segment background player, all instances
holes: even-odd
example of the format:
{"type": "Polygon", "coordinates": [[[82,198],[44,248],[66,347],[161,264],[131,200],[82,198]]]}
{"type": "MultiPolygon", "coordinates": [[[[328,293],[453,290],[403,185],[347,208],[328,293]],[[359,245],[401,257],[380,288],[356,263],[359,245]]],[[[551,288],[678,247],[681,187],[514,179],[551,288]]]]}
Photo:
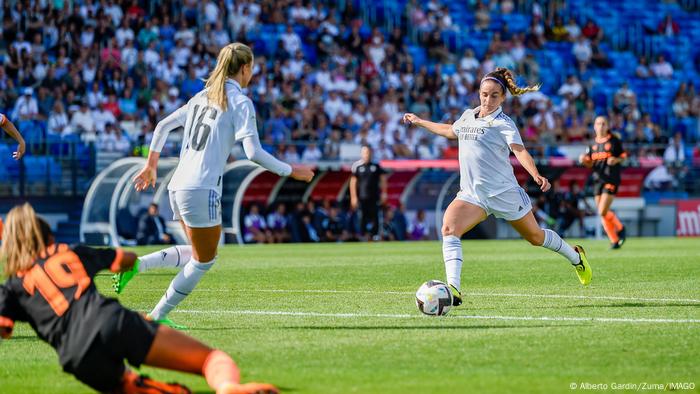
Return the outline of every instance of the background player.
{"type": "Polygon", "coordinates": [[[510,70],[499,68],[484,77],[480,84],[479,94],[481,106],[474,109],[467,109],[453,125],[426,121],[411,113],[404,114],[404,121],[411,123],[447,138],[459,140],[460,191],[445,212],[442,225],[443,253],[448,283],[453,291],[455,305],[461,305],[460,281],[462,258],[461,236],[492,214],[496,217],[506,219],[531,245],[542,246],[566,257],[574,267],[581,283],[587,286],[591,279],[591,270],[581,245],[573,248],[554,231],[540,228],[533,214],[530,198],[518,184],[509,160],[511,150],[544,193],[551,187],[549,181],[539,173],[533,159],[525,148],[516,125],[502,110],[501,105],[505,100],[507,90],[516,96],[529,91],[537,91],[539,87],[518,87],[510,70]]]}
{"type": "MultiPolygon", "coordinates": [[[[134,179],[135,188],[140,191],[155,185],[157,163],[168,134],[172,129],[183,126],[184,132],[179,164],[168,186],[170,201],[175,220],[180,220],[186,234],[192,245],[192,257],[175,277],[164,295],[150,314],[153,319],[174,326],[173,322],[166,318],[167,314],[191,292],[202,277],[215,263],[221,232],[221,208],[220,204],[223,170],[235,142],[241,141],[247,158],[281,176],[290,176],[295,179],[309,182],[314,174],[310,169],[303,167],[293,167],[276,159],[262,149],[257,132],[255,111],[252,101],[241,91],[249,85],[253,72],[253,51],[242,43],[232,43],[221,49],[217,59],[217,64],[207,80],[205,89],[197,94],[185,105],[157,124],[146,165],[134,179]]],[[[123,287],[130,277],[117,278],[117,287],[123,287]]]]}
{"type": "Polygon", "coordinates": [[[103,269],[117,271],[130,269],[136,260],[135,254],[117,249],[94,249],[84,246],[69,247],[64,244],[55,244],[48,224],[37,217],[33,208],[26,203],[9,211],[3,233],[3,244],[0,250],[7,280],[0,288],[0,337],[7,339],[11,336],[15,321],[27,321],[40,338],[55,348],[64,371],[72,374],[83,383],[100,392],[135,393],[190,393],[186,387],[176,384],[167,384],[140,376],[126,369],[124,360],[137,367],[143,364],[161,368],[204,375],[209,385],[219,394],[230,393],[277,393],[272,385],[254,383],[239,385],[239,369],[231,358],[222,351],[212,349],[192,338],[155,322],[147,320],[137,313],[122,307],[116,300],[103,297],[97,290],[93,281],[96,274],[103,269]]]}
{"type": "Polygon", "coordinates": [[[627,155],[619,138],[610,132],[607,118],[603,116],[597,116],[594,122],[595,139],[593,144],[588,147],[586,153],[580,156],[579,161],[588,168],[593,168],[594,190],[595,203],[605,231],[611,243],[611,249],[619,249],[627,238],[625,228],[615,214],[610,208],[621,181],[620,175],[621,171],[621,164],[627,155]]]}

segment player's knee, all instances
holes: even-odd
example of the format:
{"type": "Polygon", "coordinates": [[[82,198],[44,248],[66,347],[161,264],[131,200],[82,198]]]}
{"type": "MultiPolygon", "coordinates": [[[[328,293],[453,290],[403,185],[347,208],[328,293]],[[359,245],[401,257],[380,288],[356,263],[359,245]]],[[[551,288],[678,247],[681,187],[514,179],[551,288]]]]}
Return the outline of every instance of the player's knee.
{"type": "Polygon", "coordinates": [[[453,236],[457,235],[455,232],[454,227],[447,224],[443,224],[441,231],[441,233],[443,237],[448,236],[453,236]]]}
{"type": "Polygon", "coordinates": [[[598,212],[601,217],[605,217],[607,214],[609,210],[608,208],[599,208],[598,212]]]}

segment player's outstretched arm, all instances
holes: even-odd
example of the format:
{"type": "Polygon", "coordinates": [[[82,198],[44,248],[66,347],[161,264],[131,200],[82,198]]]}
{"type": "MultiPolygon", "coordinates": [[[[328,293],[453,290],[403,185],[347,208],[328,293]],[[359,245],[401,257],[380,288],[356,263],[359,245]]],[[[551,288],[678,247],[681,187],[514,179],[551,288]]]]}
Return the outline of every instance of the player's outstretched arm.
{"type": "Polygon", "coordinates": [[[292,166],[275,158],[263,149],[260,143],[258,134],[246,136],[242,141],[243,147],[247,158],[272,172],[282,176],[289,176],[295,179],[306,182],[310,182],[315,173],[309,168],[304,166],[292,166]]]}
{"type": "Polygon", "coordinates": [[[406,113],[403,117],[404,123],[411,124],[424,128],[429,131],[435,134],[445,137],[449,139],[457,139],[457,137],[452,130],[452,125],[441,123],[437,123],[425,120],[412,113],[406,113]]]}
{"type": "Polygon", "coordinates": [[[540,187],[543,192],[545,192],[549,190],[551,186],[547,178],[540,175],[538,170],[532,157],[523,145],[517,144],[510,144],[511,149],[515,155],[518,160],[528,172],[534,180],[540,187]]]}
{"type": "Polygon", "coordinates": [[[184,127],[187,115],[187,105],[184,105],[159,122],[156,126],[149,150],[148,160],[146,164],[143,168],[133,179],[134,186],[137,191],[142,191],[152,186],[155,187],[157,176],[156,171],[159,158],[170,131],[179,127],[184,127]]]}
{"type": "Polygon", "coordinates": [[[6,132],[14,139],[18,142],[18,149],[12,155],[15,160],[19,160],[24,155],[26,148],[25,141],[20,133],[12,122],[3,115],[0,114],[1,119],[0,124],[3,130],[6,132]]]}

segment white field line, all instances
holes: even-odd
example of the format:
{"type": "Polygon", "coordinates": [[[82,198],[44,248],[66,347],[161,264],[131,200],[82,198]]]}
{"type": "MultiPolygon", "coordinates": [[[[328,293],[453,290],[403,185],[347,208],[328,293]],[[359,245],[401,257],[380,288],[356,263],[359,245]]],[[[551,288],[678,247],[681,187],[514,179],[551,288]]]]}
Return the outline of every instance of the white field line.
{"type": "MultiPolygon", "coordinates": [[[[536,316],[505,316],[495,315],[491,316],[479,315],[452,315],[445,318],[450,319],[493,320],[530,321],[579,322],[612,323],[629,323],[633,324],[646,323],[681,323],[700,324],[700,319],[679,319],[657,318],[615,318],[593,317],[558,317],[536,316]]],[[[176,310],[176,312],[194,314],[217,315],[225,314],[240,315],[290,316],[299,317],[350,318],[382,318],[405,319],[424,319],[428,317],[418,314],[383,314],[361,313],[330,313],[308,312],[276,311],[248,310],[176,310]]]]}
{"type": "MultiPolygon", "coordinates": [[[[700,303],[700,299],[670,298],[648,298],[617,296],[597,296],[575,295],[549,294],[506,293],[464,292],[463,296],[483,297],[524,298],[543,298],[560,299],[603,300],[626,301],[653,302],[677,302],[700,303]]],[[[375,294],[398,295],[411,295],[415,294],[414,292],[398,291],[351,290],[313,289],[238,289],[233,288],[229,289],[196,289],[195,292],[256,292],[279,293],[297,293],[320,294],[375,294]]],[[[165,289],[154,289],[139,289],[139,291],[154,291],[161,292],[165,289]]]]}

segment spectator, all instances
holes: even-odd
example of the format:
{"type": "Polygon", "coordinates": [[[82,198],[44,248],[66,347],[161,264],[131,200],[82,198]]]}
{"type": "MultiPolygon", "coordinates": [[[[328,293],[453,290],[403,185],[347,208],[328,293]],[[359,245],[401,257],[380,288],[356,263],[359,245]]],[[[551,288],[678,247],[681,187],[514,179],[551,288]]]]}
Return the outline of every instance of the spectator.
{"type": "Polygon", "coordinates": [[[94,119],[92,115],[89,111],[87,100],[81,101],[79,110],[72,115],[71,122],[71,127],[76,133],[80,134],[82,139],[89,142],[94,142],[97,138],[94,119]]]}
{"type": "Polygon", "coordinates": [[[99,134],[105,131],[107,124],[111,123],[116,124],[118,119],[109,111],[104,108],[98,107],[91,111],[91,115],[93,119],[95,129],[99,134]]]}
{"type": "Polygon", "coordinates": [[[578,79],[575,75],[568,75],[566,81],[558,90],[558,94],[562,96],[566,96],[567,94],[571,94],[573,98],[577,98],[583,92],[583,88],[578,79]]]}
{"type": "Polygon", "coordinates": [[[114,131],[114,151],[120,153],[123,155],[127,155],[131,148],[131,143],[121,128],[117,127],[113,124],[109,123],[111,124],[107,124],[107,129],[112,128],[114,131]]]}
{"type": "Polygon", "coordinates": [[[13,118],[20,120],[36,120],[39,114],[38,111],[38,104],[37,100],[33,96],[33,88],[28,87],[23,90],[23,95],[16,101],[15,106],[13,112],[13,118]]]}
{"type": "Polygon", "coordinates": [[[667,13],[663,20],[658,24],[657,30],[658,34],[664,35],[670,37],[677,36],[680,32],[680,28],[677,22],[674,21],[670,13],[667,13]]]}
{"type": "Polygon", "coordinates": [[[593,54],[591,45],[589,40],[583,36],[579,36],[577,40],[572,47],[572,51],[577,61],[580,74],[585,72],[592,59],[593,54]]]}
{"type": "Polygon", "coordinates": [[[449,50],[442,39],[440,31],[441,30],[435,29],[428,36],[424,43],[424,47],[428,48],[428,54],[429,58],[433,59],[440,63],[451,62],[452,56],[449,50]]]}
{"type": "Polygon", "coordinates": [[[690,102],[686,93],[686,84],[682,83],[677,91],[673,101],[672,108],[675,118],[687,118],[690,114],[690,102]]]}
{"type": "Polygon", "coordinates": [[[321,151],[318,147],[316,143],[310,143],[304,150],[301,158],[301,162],[309,164],[318,162],[323,156],[321,151]]]}
{"type": "Polygon", "coordinates": [[[552,28],[551,37],[553,41],[561,42],[569,40],[568,31],[561,16],[556,16],[552,28]]]}
{"type": "Polygon", "coordinates": [[[571,17],[568,20],[568,22],[565,27],[567,34],[568,40],[572,42],[576,42],[581,35],[582,34],[581,30],[576,21],[575,18],[571,17]]]}
{"type": "Polygon", "coordinates": [[[648,64],[647,59],[645,56],[641,56],[639,60],[639,64],[637,66],[635,70],[635,75],[639,78],[645,79],[651,77],[652,73],[650,69],[648,64]]]}
{"type": "Polygon", "coordinates": [[[286,205],[282,203],[279,203],[274,211],[267,215],[267,226],[271,233],[275,243],[279,243],[288,242],[290,239],[290,235],[286,225],[288,225],[286,211],[286,205]]]}
{"type": "Polygon", "coordinates": [[[272,243],[273,241],[272,233],[267,229],[267,225],[264,218],[260,214],[258,204],[251,204],[248,215],[245,215],[243,223],[244,225],[244,240],[248,243],[272,243]]]}
{"type": "Polygon", "coordinates": [[[612,64],[608,58],[606,53],[603,50],[600,45],[600,39],[596,39],[591,42],[591,62],[596,66],[600,68],[608,68],[612,67],[612,64]]]}
{"type": "Polygon", "coordinates": [[[585,228],[584,218],[587,215],[593,214],[594,210],[588,204],[578,182],[572,179],[569,184],[569,191],[564,193],[561,202],[561,208],[558,226],[558,232],[562,234],[566,234],[568,230],[574,222],[578,221],[580,233],[582,235],[586,235],[592,232],[585,228]],[[584,205],[583,209],[579,208],[582,203],[584,205]]]}
{"type": "Polygon", "coordinates": [[[646,190],[658,191],[662,191],[669,190],[674,186],[675,180],[672,174],[669,170],[668,164],[663,164],[654,168],[645,178],[643,183],[646,190]]]}
{"type": "Polygon", "coordinates": [[[64,109],[62,102],[57,100],[54,104],[53,109],[49,116],[48,121],[48,125],[47,130],[49,134],[53,135],[57,135],[62,137],[73,133],[69,125],[68,117],[64,109]]]}
{"type": "Polygon", "coordinates": [[[674,70],[671,64],[667,61],[663,55],[659,55],[656,62],[651,64],[650,68],[652,73],[655,77],[662,78],[672,78],[674,70]]]}
{"type": "Polygon", "coordinates": [[[348,225],[339,208],[336,202],[330,205],[329,216],[325,219],[323,224],[324,236],[324,240],[330,242],[343,242],[351,240],[351,235],[348,229],[348,225]]]}
{"type": "Polygon", "coordinates": [[[602,29],[595,23],[594,23],[592,19],[588,19],[582,30],[582,35],[591,41],[600,40],[603,38],[604,33],[602,29]]]}
{"type": "Polygon", "coordinates": [[[421,209],[417,211],[416,216],[409,225],[407,230],[409,235],[410,240],[416,241],[419,240],[429,240],[429,226],[426,219],[425,211],[421,209]]]}
{"type": "Polygon", "coordinates": [[[284,161],[291,164],[296,164],[301,162],[300,157],[298,153],[296,145],[288,145],[284,151],[283,160],[284,161]]]}
{"type": "Polygon", "coordinates": [[[288,56],[293,56],[297,51],[301,50],[301,40],[299,36],[293,29],[292,25],[288,24],[285,32],[280,37],[281,42],[283,43],[283,47],[286,52],[288,56]]]}
{"type": "Polygon", "coordinates": [[[685,146],[683,140],[683,136],[680,132],[676,132],[673,139],[668,146],[664,152],[663,157],[664,162],[671,165],[676,165],[681,164],[686,161],[685,150],[685,146]]]}
{"type": "Polygon", "coordinates": [[[164,219],[159,214],[159,206],[155,203],[151,203],[148,208],[148,211],[142,215],[139,219],[137,237],[137,244],[142,245],[175,244],[174,240],[170,234],[166,232],[166,227],[164,219]]]}
{"type": "Polygon", "coordinates": [[[394,239],[398,241],[405,241],[407,238],[407,230],[408,226],[407,221],[405,214],[405,205],[400,202],[398,208],[392,211],[393,215],[391,222],[392,223],[391,227],[394,235],[394,239]]]}
{"type": "Polygon", "coordinates": [[[477,0],[475,8],[477,9],[474,14],[475,18],[475,24],[474,28],[478,31],[485,30],[489,28],[491,18],[490,13],[488,9],[485,4],[481,0],[477,0]]]}

